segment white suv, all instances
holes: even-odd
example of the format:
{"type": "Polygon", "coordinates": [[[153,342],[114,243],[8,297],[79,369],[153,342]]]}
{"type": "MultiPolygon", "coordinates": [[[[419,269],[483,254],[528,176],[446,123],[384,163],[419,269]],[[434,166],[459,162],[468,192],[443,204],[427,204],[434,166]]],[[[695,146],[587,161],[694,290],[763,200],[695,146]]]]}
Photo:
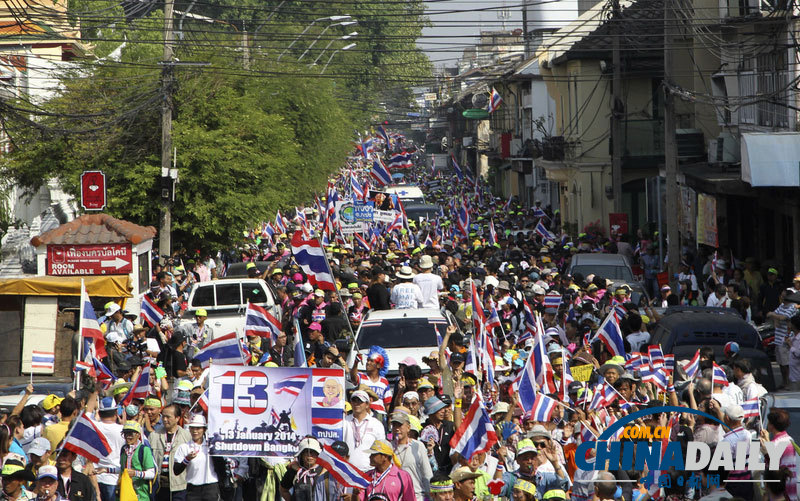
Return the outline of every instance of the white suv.
{"type": "MultiPolygon", "coordinates": [[[[361,323],[356,334],[356,343],[359,353],[366,359],[370,346],[376,345],[385,349],[389,359],[389,373],[394,376],[398,371],[398,362],[410,356],[414,358],[418,364],[422,364],[421,357],[427,357],[432,351],[440,349],[437,334],[444,338],[448,325],[458,325],[455,319],[449,311],[444,316],[439,309],[398,309],[370,311],[361,323]]],[[[347,362],[348,368],[352,366],[357,351],[351,350],[347,362]]]]}

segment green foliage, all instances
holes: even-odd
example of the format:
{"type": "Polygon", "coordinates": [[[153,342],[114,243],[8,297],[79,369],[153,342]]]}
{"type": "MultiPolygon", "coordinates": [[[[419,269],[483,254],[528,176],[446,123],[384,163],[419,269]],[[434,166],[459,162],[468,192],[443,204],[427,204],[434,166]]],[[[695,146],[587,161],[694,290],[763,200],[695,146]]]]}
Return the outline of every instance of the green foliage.
{"type": "MultiPolygon", "coordinates": [[[[366,129],[381,99],[408,99],[407,86],[430,71],[428,61],[414,45],[425,21],[420,1],[389,5],[363,0],[350,11],[358,13],[359,51],[337,53],[324,78],[315,78],[332,51],[324,54],[317,67],[307,67],[332,38],[326,36],[303,62],[296,61],[311,40],[301,39],[279,64],[276,57],[313,18],[333,15],[323,2],[286,2],[274,26],[266,24],[247,50],[249,64],[245,69],[240,30],[261,25],[272,7],[248,0],[236,0],[235,5],[216,6],[200,1],[191,11],[225,21],[199,37],[197,24],[208,31],[208,23],[186,20],[185,38],[175,44],[180,62],[201,61],[209,66],[175,66],[173,142],[176,149],[179,178],[173,210],[173,248],[226,248],[242,238],[242,231],[274,217],[274,212],[308,201],[314,192],[322,192],[330,175],[340,167],[351,148],[354,129],[366,129]],[[405,18],[387,17],[386,13],[401,14],[405,18]],[[403,20],[393,29],[392,20],[403,20]]],[[[101,0],[73,0],[70,4],[74,21],[80,17],[82,33],[93,40],[93,55],[65,74],[61,93],[37,109],[22,101],[9,106],[5,124],[15,147],[13,153],[0,161],[1,176],[33,192],[55,176],[67,191],[77,197],[81,172],[95,168],[107,173],[110,214],[141,224],[158,226],[160,206],[162,71],[162,12],[126,22],[118,4],[101,0]],[[94,17],[82,18],[79,13],[103,9],[121,18],[113,25],[94,17]]],[[[336,39],[329,51],[343,47],[337,37],[352,30],[331,28],[328,34],[336,39]]],[[[307,35],[317,37],[316,25],[307,35]]]]}

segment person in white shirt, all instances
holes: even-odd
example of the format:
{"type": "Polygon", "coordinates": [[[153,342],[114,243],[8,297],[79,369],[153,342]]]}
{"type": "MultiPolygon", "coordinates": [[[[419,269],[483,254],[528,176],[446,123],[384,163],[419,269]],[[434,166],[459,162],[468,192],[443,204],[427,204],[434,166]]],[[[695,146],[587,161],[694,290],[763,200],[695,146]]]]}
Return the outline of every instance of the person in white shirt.
{"type": "Polygon", "coordinates": [[[406,309],[421,308],[424,301],[421,289],[417,284],[410,282],[415,277],[410,266],[402,266],[395,276],[401,281],[392,288],[390,299],[396,309],[406,309]]]}
{"type": "Polygon", "coordinates": [[[117,405],[112,397],[103,397],[100,402],[98,413],[100,421],[95,423],[95,425],[108,442],[111,448],[111,453],[94,465],[97,472],[96,478],[99,486],[102,501],[112,501],[116,499],[114,494],[119,480],[119,475],[115,473],[108,473],[107,469],[119,468],[120,462],[120,454],[125,444],[125,440],[122,435],[123,425],[117,423],[117,405]]]}
{"type": "Polygon", "coordinates": [[[419,286],[422,292],[423,300],[422,308],[434,308],[438,309],[440,307],[439,302],[438,293],[444,289],[444,285],[441,277],[432,273],[433,263],[431,256],[427,255],[423,255],[420,260],[419,265],[421,272],[413,278],[413,283],[419,286]]]}
{"type": "Polygon", "coordinates": [[[625,337],[630,346],[631,352],[639,352],[643,346],[647,346],[650,340],[650,335],[646,329],[642,331],[643,322],[641,316],[633,313],[628,315],[628,325],[632,332],[625,337]]]}
{"type": "Polygon", "coordinates": [[[133,334],[133,323],[124,317],[121,307],[115,303],[110,303],[106,310],[106,334],[113,332],[117,332],[123,335],[126,339],[130,339],[133,334]]]}
{"type": "Polygon", "coordinates": [[[751,365],[749,360],[736,358],[731,364],[736,385],[740,388],[743,394],[743,400],[750,400],[758,398],[766,395],[767,391],[762,385],[756,382],[752,373],[751,365]]]}
{"type": "Polygon", "coordinates": [[[713,293],[709,295],[709,296],[706,302],[706,306],[711,307],[720,307],[725,308],[730,306],[730,302],[727,295],[727,287],[723,284],[717,284],[713,293]]]}
{"type": "Polygon", "coordinates": [[[219,498],[219,490],[218,477],[215,470],[205,437],[206,427],[206,421],[204,416],[196,413],[188,425],[189,431],[192,437],[192,442],[179,445],[175,452],[173,463],[173,474],[179,475],[186,471],[187,491],[187,499],[200,499],[207,500],[219,498]]]}
{"type": "Polygon", "coordinates": [[[350,401],[353,410],[352,414],[345,417],[343,439],[350,449],[350,462],[362,471],[370,470],[370,448],[375,440],[385,440],[385,431],[382,423],[370,415],[369,410],[370,397],[365,390],[356,390],[351,394],[350,401]]]}

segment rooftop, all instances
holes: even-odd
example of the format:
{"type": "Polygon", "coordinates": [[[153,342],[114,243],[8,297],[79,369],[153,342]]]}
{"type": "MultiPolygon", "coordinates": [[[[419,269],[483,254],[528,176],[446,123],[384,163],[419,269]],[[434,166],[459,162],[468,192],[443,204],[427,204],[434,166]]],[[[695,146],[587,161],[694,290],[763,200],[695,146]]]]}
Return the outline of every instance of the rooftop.
{"type": "Polygon", "coordinates": [[[137,244],[155,237],[156,229],[151,226],[145,227],[126,221],[115,218],[107,214],[88,214],[32,238],[30,243],[35,247],[51,244],[71,245],[121,243],[137,244]]]}

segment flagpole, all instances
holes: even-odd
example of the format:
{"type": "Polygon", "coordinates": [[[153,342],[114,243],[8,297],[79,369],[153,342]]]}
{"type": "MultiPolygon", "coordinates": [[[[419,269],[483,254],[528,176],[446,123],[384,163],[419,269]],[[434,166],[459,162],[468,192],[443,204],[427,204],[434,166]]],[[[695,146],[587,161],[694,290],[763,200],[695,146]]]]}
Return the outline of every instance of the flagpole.
{"type": "MultiPolygon", "coordinates": [[[[340,295],[339,290],[337,286],[335,281],[333,272],[328,259],[326,251],[320,239],[318,237],[317,240],[320,246],[327,269],[327,270],[330,275],[333,282],[333,287],[340,304],[344,309],[344,303],[340,295]]],[[[353,344],[358,352],[358,347],[354,331],[347,315],[345,313],[345,317],[347,320],[347,324],[351,334],[353,340],[353,344]]]]}
{"type": "MultiPolygon", "coordinates": [[[[84,278],[81,278],[79,308],[79,320],[78,324],[79,340],[77,359],[85,361],[83,358],[84,345],[83,334],[83,323],[85,307],[84,294],[85,296],[85,283],[84,278]]],[[[80,371],[75,373],[75,378],[79,381],[80,379],[80,371]]],[[[80,389],[78,381],[76,391],[80,389]]]]}

